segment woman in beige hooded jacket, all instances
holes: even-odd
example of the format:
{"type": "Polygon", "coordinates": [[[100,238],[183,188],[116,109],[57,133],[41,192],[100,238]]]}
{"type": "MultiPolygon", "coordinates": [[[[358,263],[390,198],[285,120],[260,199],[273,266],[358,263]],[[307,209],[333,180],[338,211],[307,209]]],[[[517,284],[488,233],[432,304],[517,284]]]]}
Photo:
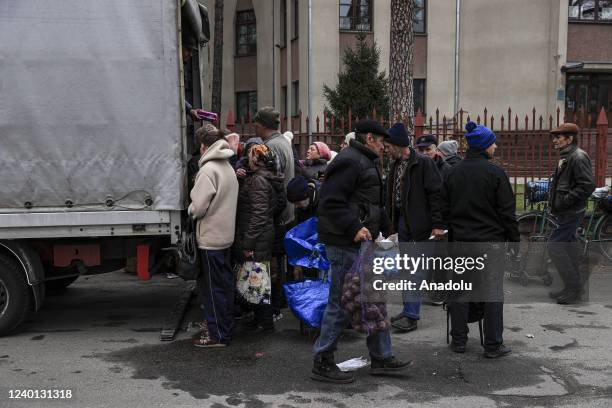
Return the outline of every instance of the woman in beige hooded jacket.
{"type": "Polygon", "coordinates": [[[230,148],[221,131],[201,128],[195,133],[200,147],[201,158],[199,162],[200,169],[196,177],[195,184],[190,194],[192,202],[189,207],[189,214],[197,220],[196,234],[200,253],[201,273],[197,281],[206,321],[206,329],[193,339],[193,344],[198,347],[224,347],[229,344],[234,324],[233,320],[234,292],[235,285],[233,271],[231,265],[231,248],[234,238],[238,189],[238,183],[233,169],[229,162],[234,153],[230,148]]]}

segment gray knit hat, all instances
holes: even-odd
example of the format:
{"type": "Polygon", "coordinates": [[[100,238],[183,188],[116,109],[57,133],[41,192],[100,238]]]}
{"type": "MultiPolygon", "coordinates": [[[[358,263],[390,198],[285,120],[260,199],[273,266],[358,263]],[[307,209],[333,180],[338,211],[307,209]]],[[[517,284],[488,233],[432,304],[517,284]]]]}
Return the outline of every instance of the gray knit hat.
{"type": "Polygon", "coordinates": [[[457,155],[458,147],[458,142],[455,140],[450,140],[442,142],[437,146],[438,149],[442,154],[445,158],[448,157],[455,156],[457,155]]]}

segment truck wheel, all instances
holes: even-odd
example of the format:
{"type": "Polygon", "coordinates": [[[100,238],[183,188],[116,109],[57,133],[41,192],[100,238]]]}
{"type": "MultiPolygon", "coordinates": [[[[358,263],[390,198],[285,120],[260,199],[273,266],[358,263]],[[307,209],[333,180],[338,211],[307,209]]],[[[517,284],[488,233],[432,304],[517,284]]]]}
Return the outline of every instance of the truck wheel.
{"type": "Polygon", "coordinates": [[[0,336],[5,335],[16,329],[25,319],[29,310],[32,295],[27,283],[24,272],[16,261],[0,254],[0,336]]]}
{"type": "Polygon", "coordinates": [[[79,276],[75,276],[59,279],[52,280],[45,282],[46,290],[50,292],[57,292],[61,291],[65,289],[70,285],[77,280],[79,276]]]}

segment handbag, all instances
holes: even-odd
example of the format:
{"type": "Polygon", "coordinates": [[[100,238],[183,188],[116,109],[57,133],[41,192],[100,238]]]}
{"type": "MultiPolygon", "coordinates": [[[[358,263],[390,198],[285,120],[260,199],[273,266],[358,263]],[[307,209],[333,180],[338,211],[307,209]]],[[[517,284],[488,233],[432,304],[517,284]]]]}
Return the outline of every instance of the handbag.
{"type": "Polygon", "coordinates": [[[270,304],[271,294],[270,262],[262,262],[246,261],[238,267],[236,290],[241,297],[249,303],[258,305],[261,304],[270,304]]]}
{"type": "Polygon", "coordinates": [[[198,249],[195,224],[197,222],[190,216],[186,228],[185,241],[179,241],[177,245],[179,260],[176,274],[186,281],[197,279],[200,273],[199,253],[198,249]]]}

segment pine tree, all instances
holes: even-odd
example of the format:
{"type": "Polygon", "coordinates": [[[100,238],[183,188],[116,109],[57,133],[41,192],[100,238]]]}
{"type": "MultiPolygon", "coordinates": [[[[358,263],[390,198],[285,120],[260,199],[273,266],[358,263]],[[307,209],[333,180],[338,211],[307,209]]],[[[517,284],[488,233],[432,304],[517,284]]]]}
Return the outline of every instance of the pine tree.
{"type": "Polygon", "coordinates": [[[324,84],[323,93],[329,105],[326,109],[337,118],[336,122],[339,126],[339,120],[342,116],[348,121],[348,111],[352,111],[352,120],[358,117],[363,118],[371,116],[374,109],[380,114],[389,112],[388,87],[388,80],[385,72],[379,72],[380,56],[380,50],[375,43],[369,44],[366,40],[366,35],[362,33],[356,35],[358,42],[355,48],[347,48],[343,56],[344,69],[338,76],[338,83],[334,89],[324,84]]]}

